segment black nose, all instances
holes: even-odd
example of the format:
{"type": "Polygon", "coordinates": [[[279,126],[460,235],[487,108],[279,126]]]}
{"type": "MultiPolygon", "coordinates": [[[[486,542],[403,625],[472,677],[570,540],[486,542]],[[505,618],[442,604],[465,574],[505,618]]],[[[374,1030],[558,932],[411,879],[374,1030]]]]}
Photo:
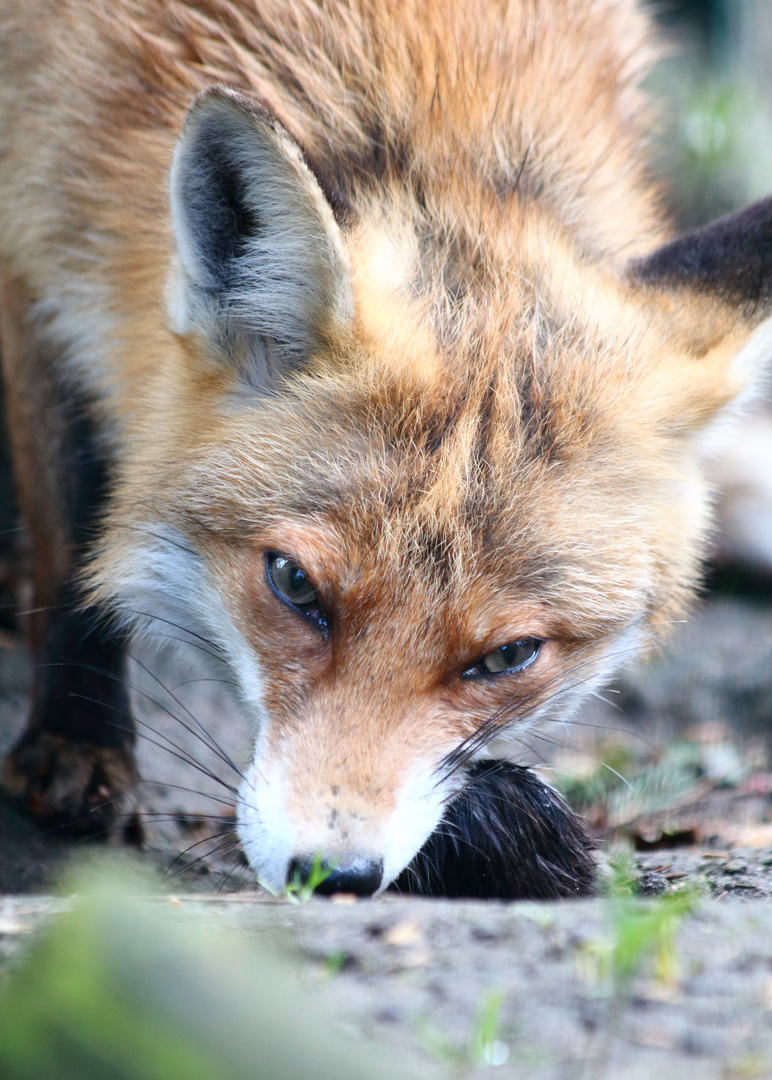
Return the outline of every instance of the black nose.
{"type": "Polygon", "coordinates": [[[324,876],[315,886],[314,894],[327,896],[339,893],[349,893],[361,896],[371,896],[381,885],[383,874],[383,861],[362,857],[354,857],[342,860],[335,864],[309,857],[303,856],[292,859],[289,865],[288,882],[298,881],[302,884],[313,884],[315,879],[324,876]]]}

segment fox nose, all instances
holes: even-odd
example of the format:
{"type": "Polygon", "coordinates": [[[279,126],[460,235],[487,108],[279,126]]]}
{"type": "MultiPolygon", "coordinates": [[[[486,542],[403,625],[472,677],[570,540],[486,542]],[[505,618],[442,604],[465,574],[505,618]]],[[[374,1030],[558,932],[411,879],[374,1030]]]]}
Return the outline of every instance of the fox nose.
{"type": "Polygon", "coordinates": [[[361,856],[344,859],[334,864],[317,858],[304,856],[293,858],[289,864],[288,879],[291,882],[299,880],[302,885],[313,885],[315,894],[327,896],[339,893],[349,893],[361,896],[370,896],[380,887],[383,876],[383,861],[361,856]]]}

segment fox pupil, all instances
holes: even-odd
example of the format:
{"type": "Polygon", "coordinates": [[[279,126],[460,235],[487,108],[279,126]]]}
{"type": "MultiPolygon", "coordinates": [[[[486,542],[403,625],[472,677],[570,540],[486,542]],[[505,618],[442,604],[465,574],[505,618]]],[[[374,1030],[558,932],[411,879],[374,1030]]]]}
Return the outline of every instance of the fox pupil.
{"type": "Polygon", "coordinates": [[[306,576],[300,568],[294,567],[290,572],[289,582],[290,584],[290,592],[297,598],[303,597],[306,591],[307,580],[306,576]]]}

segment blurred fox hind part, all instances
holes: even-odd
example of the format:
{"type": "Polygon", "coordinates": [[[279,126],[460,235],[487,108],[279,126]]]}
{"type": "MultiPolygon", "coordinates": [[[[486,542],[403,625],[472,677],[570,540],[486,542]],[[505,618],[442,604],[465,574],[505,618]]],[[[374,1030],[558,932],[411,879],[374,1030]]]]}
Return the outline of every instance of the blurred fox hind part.
{"type": "MultiPolygon", "coordinates": [[[[397,878],[451,810],[459,829],[475,829],[474,793],[518,795],[539,829],[559,804],[515,771],[486,772],[485,754],[514,753],[527,723],[568,715],[632,648],[650,643],[689,606],[709,525],[710,488],[701,463],[708,432],[749,393],[769,352],[770,205],[766,203],[671,244],[639,150],[647,120],[636,84],[651,51],[646,21],[631,0],[523,0],[478,6],[457,0],[282,2],[1,3],[0,10],[0,249],[3,283],[0,328],[18,487],[37,550],[37,603],[54,611],[37,626],[38,681],[29,729],[5,764],[5,787],[41,810],[64,817],[130,803],[134,770],[123,680],[124,635],[177,636],[214,654],[256,725],[256,752],[237,794],[240,841],[259,876],[278,889],[317,852],[336,867],[337,884],[368,893],[397,878]],[[85,566],[89,602],[121,629],[111,636],[81,605],[75,582],[85,566]]],[[[529,865],[505,880],[509,896],[553,871],[499,818],[506,866],[529,865]]],[[[586,849],[574,835],[575,884],[587,887],[586,849]]]]}

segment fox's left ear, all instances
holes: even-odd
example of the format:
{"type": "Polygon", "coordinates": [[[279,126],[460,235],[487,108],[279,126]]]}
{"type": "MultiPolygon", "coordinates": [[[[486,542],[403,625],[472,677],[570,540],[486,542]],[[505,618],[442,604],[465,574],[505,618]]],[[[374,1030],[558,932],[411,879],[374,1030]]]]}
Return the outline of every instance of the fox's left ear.
{"type": "Polygon", "coordinates": [[[685,385],[680,392],[686,406],[684,425],[700,427],[734,404],[746,402],[758,393],[772,369],[772,199],[767,199],[685,235],[628,266],[628,279],[642,295],[657,322],[663,327],[684,361],[680,366],[685,385]]]}
{"type": "Polygon", "coordinates": [[[170,306],[173,328],[177,333],[197,335],[215,360],[240,366],[246,380],[263,390],[297,367],[329,337],[338,334],[351,318],[353,307],[349,268],[344,241],[330,204],[297,143],[270,113],[251,99],[224,87],[211,87],[194,101],[176,148],[171,175],[171,211],[179,263],[171,287],[170,306]]]}

